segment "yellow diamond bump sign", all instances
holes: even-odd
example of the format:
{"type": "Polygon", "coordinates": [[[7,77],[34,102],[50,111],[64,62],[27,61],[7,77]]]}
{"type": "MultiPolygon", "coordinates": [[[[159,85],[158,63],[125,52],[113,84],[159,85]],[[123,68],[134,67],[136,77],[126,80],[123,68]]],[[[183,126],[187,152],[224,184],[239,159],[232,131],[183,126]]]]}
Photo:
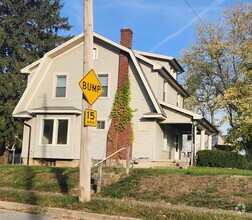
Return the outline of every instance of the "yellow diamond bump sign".
{"type": "Polygon", "coordinates": [[[96,74],[93,69],[87,73],[79,83],[79,85],[88,103],[91,105],[102,95],[103,91],[102,85],[101,84],[96,74]]]}

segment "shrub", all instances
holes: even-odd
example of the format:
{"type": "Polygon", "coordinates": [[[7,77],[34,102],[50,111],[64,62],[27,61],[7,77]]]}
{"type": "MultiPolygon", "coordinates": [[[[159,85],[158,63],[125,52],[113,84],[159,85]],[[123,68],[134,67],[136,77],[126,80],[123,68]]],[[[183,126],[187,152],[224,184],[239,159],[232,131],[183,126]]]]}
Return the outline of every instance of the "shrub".
{"type": "Polygon", "coordinates": [[[234,152],[217,150],[203,150],[197,152],[197,156],[196,163],[197,166],[212,167],[220,167],[233,168],[244,169],[248,169],[249,165],[248,161],[247,161],[245,156],[239,154],[234,152]]]}
{"type": "Polygon", "coordinates": [[[214,148],[218,150],[231,151],[232,151],[236,148],[234,146],[228,145],[215,145],[214,148]]]}
{"type": "Polygon", "coordinates": [[[252,162],[249,162],[249,168],[247,169],[252,170],[252,162]]]}

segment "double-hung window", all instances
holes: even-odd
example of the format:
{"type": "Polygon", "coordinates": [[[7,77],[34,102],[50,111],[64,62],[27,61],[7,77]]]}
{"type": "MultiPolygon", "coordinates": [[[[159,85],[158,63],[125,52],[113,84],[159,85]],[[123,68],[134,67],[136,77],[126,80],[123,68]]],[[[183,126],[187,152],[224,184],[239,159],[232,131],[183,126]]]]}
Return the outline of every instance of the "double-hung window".
{"type": "Polygon", "coordinates": [[[105,120],[101,120],[97,121],[97,127],[95,127],[99,130],[104,130],[105,128],[105,120]]]}
{"type": "Polygon", "coordinates": [[[56,145],[67,145],[68,143],[68,134],[69,120],[67,119],[43,119],[42,138],[42,144],[47,145],[51,144],[56,145]]]}
{"type": "Polygon", "coordinates": [[[108,97],[108,75],[106,74],[101,74],[97,76],[99,77],[98,78],[102,86],[104,92],[103,93],[101,96],[102,97],[108,97]]]}
{"type": "Polygon", "coordinates": [[[56,78],[56,88],[55,97],[58,98],[62,98],[66,97],[66,84],[67,76],[65,75],[57,75],[56,78]]]}

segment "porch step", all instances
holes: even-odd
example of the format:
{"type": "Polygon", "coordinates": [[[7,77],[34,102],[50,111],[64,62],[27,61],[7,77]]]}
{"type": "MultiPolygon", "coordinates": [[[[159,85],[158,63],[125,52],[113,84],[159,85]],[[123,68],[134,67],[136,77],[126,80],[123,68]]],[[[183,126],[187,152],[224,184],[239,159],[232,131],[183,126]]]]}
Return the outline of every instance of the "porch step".
{"type": "MultiPolygon", "coordinates": [[[[103,187],[117,181],[122,178],[123,175],[125,175],[125,173],[117,173],[111,172],[109,173],[102,173],[101,183],[101,187],[103,187]]],[[[91,191],[92,193],[96,193],[97,191],[98,177],[99,179],[98,173],[93,173],[91,177],[91,191]]]]}
{"type": "MultiPolygon", "coordinates": [[[[125,174],[126,173],[117,173],[111,172],[109,173],[103,173],[102,176],[102,184],[101,182],[102,187],[117,181],[122,178],[125,174]]],[[[98,177],[98,173],[93,173],[91,176],[90,183],[90,187],[91,195],[95,194],[97,191],[98,177]]],[[[79,188],[77,185],[75,188],[71,190],[70,194],[76,196],[80,195],[79,194],[79,188]]]]}

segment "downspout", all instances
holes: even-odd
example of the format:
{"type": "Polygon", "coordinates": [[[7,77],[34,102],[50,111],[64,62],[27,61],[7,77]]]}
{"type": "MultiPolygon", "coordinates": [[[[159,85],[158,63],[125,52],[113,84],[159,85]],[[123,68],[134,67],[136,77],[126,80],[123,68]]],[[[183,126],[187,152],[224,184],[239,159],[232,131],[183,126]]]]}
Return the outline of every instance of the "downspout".
{"type": "Polygon", "coordinates": [[[29,166],[30,153],[30,149],[31,137],[31,126],[28,124],[24,122],[22,123],[27,126],[29,129],[29,134],[28,145],[27,160],[27,166],[29,166]]]}
{"type": "Polygon", "coordinates": [[[29,134],[28,145],[27,160],[27,166],[29,166],[30,153],[30,149],[31,137],[31,126],[23,121],[17,119],[18,121],[29,128],[29,134]]]}

